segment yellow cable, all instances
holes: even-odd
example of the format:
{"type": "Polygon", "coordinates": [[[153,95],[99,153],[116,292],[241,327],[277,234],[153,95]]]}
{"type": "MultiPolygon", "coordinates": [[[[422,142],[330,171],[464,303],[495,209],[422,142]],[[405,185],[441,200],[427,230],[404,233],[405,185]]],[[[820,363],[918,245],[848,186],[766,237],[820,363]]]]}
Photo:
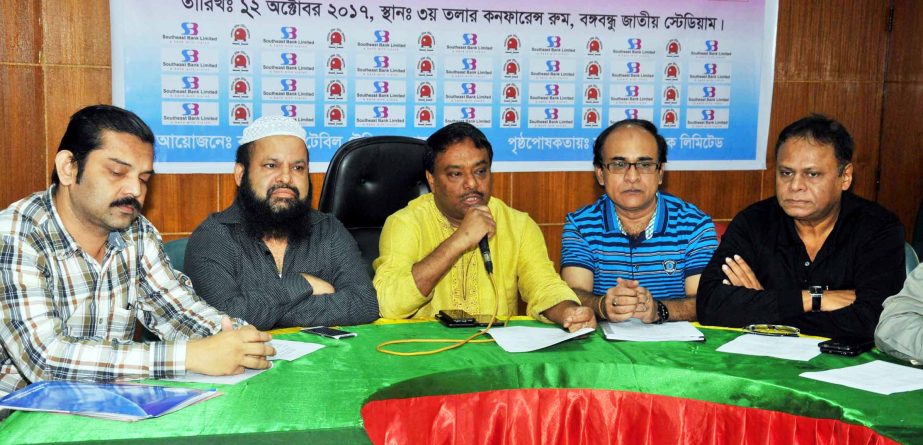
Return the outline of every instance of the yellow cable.
{"type": "MultiPolygon", "coordinates": [[[[476,338],[485,334],[490,330],[498,316],[500,299],[492,272],[487,272],[495,295],[495,308],[490,321],[484,329],[464,339],[407,339],[387,341],[377,345],[376,350],[382,353],[398,356],[415,356],[432,355],[460,347],[468,343],[488,343],[496,341],[492,339],[475,340],[476,338]],[[432,350],[425,351],[403,352],[386,349],[385,346],[397,344],[407,344],[409,343],[452,343],[451,345],[432,350]]],[[[509,320],[512,316],[510,315],[505,322],[504,327],[508,324],[509,320]]]]}

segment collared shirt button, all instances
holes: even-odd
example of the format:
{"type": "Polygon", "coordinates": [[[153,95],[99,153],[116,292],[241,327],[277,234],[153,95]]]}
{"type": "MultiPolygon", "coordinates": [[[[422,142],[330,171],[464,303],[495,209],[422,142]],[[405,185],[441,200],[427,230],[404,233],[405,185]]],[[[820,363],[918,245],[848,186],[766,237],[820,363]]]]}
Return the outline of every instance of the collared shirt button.
{"type": "Polygon", "coordinates": [[[810,261],[805,261],[804,264],[805,268],[806,267],[810,266],[810,261]]]}

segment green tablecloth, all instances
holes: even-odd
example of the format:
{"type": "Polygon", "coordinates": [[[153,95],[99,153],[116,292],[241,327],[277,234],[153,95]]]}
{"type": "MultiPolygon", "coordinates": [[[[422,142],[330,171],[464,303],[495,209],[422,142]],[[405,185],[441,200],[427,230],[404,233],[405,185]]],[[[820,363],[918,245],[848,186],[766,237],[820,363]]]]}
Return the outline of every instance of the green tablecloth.
{"type": "MultiPolygon", "coordinates": [[[[836,419],[869,427],[890,439],[908,443],[920,442],[923,432],[923,390],[885,396],[798,377],[799,373],[844,367],[887,357],[875,351],[852,359],[824,354],[806,362],[718,353],[714,349],[741,334],[733,331],[705,329],[707,343],[645,343],[607,342],[598,335],[530,353],[507,354],[494,343],[474,344],[434,356],[398,357],[378,353],[374,347],[382,341],[406,338],[463,338],[475,329],[447,329],[434,322],[351,327],[359,337],[343,340],[330,340],[307,334],[279,335],[275,338],[322,343],[327,347],[293,362],[277,362],[272,369],[236,385],[218,387],[225,395],[159,418],[129,423],[55,414],[16,412],[0,424],[0,443],[30,443],[139,440],[168,443],[199,443],[232,442],[340,444],[369,442],[362,425],[360,410],[366,401],[518,388],[583,388],[634,391],[780,411],[802,416],[836,419]]],[[[161,382],[170,385],[209,388],[205,385],[161,382]]],[[[520,325],[540,326],[535,322],[513,322],[520,325]]],[[[404,347],[426,349],[428,345],[404,347]]]]}

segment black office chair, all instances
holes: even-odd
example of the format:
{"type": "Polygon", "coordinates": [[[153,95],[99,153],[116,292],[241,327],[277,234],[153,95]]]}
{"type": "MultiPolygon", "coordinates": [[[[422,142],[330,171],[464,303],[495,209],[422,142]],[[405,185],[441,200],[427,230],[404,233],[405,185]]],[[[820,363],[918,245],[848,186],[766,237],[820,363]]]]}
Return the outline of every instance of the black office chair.
{"type": "Polygon", "coordinates": [[[331,160],[322,186],[318,209],[331,214],[341,221],[354,237],[372,274],[372,262],[379,256],[379,239],[384,222],[389,215],[402,208],[411,200],[429,192],[422,160],[426,145],[422,140],[400,136],[374,136],[350,141],[339,148],[331,160]]]}

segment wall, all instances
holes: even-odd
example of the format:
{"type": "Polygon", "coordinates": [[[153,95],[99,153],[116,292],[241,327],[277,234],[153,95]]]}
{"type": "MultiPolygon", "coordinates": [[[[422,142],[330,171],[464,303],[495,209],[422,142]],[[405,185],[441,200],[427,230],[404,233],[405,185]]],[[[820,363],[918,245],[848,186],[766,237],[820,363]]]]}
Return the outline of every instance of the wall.
{"type": "MultiPolygon", "coordinates": [[[[857,143],[855,192],[897,212],[906,226],[911,225],[922,196],[920,129],[905,117],[923,114],[923,39],[915,30],[923,21],[923,6],[912,0],[818,0],[814,1],[780,0],[774,91],[770,130],[771,140],[786,124],[813,110],[839,118],[851,131],[857,143]],[[892,3],[896,10],[893,34],[887,31],[888,13],[892,3]],[[883,182],[879,186],[876,175],[881,168],[883,182]]],[[[111,72],[108,0],[0,0],[2,39],[0,43],[0,130],[4,136],[0,162],[0,208],[48,185],[55,150],[71,113],[85,105],[111,102],[111,72]]],[[[495,195],[532,216],[541,225],[553,260],[559,261],[562,224],[566,213],[594,200],[601,192],[590,172],[545,172],[541,173],[500,173],[495,175],[495,195]]],[[[234,197],[235,187],[231,175],[162,175],[153,179],[144,212],[169,240],[188,235],[208,214],[226,207],[234,197]]],[[[696,204],[718,220],[729,220],[746,205],[774,194],[773,155],[769,149],[767,171],[667,172],[664,189],[696,204]]],[[[313,173],[314,190],[320,190],[323,173],[313,173]]]]}

